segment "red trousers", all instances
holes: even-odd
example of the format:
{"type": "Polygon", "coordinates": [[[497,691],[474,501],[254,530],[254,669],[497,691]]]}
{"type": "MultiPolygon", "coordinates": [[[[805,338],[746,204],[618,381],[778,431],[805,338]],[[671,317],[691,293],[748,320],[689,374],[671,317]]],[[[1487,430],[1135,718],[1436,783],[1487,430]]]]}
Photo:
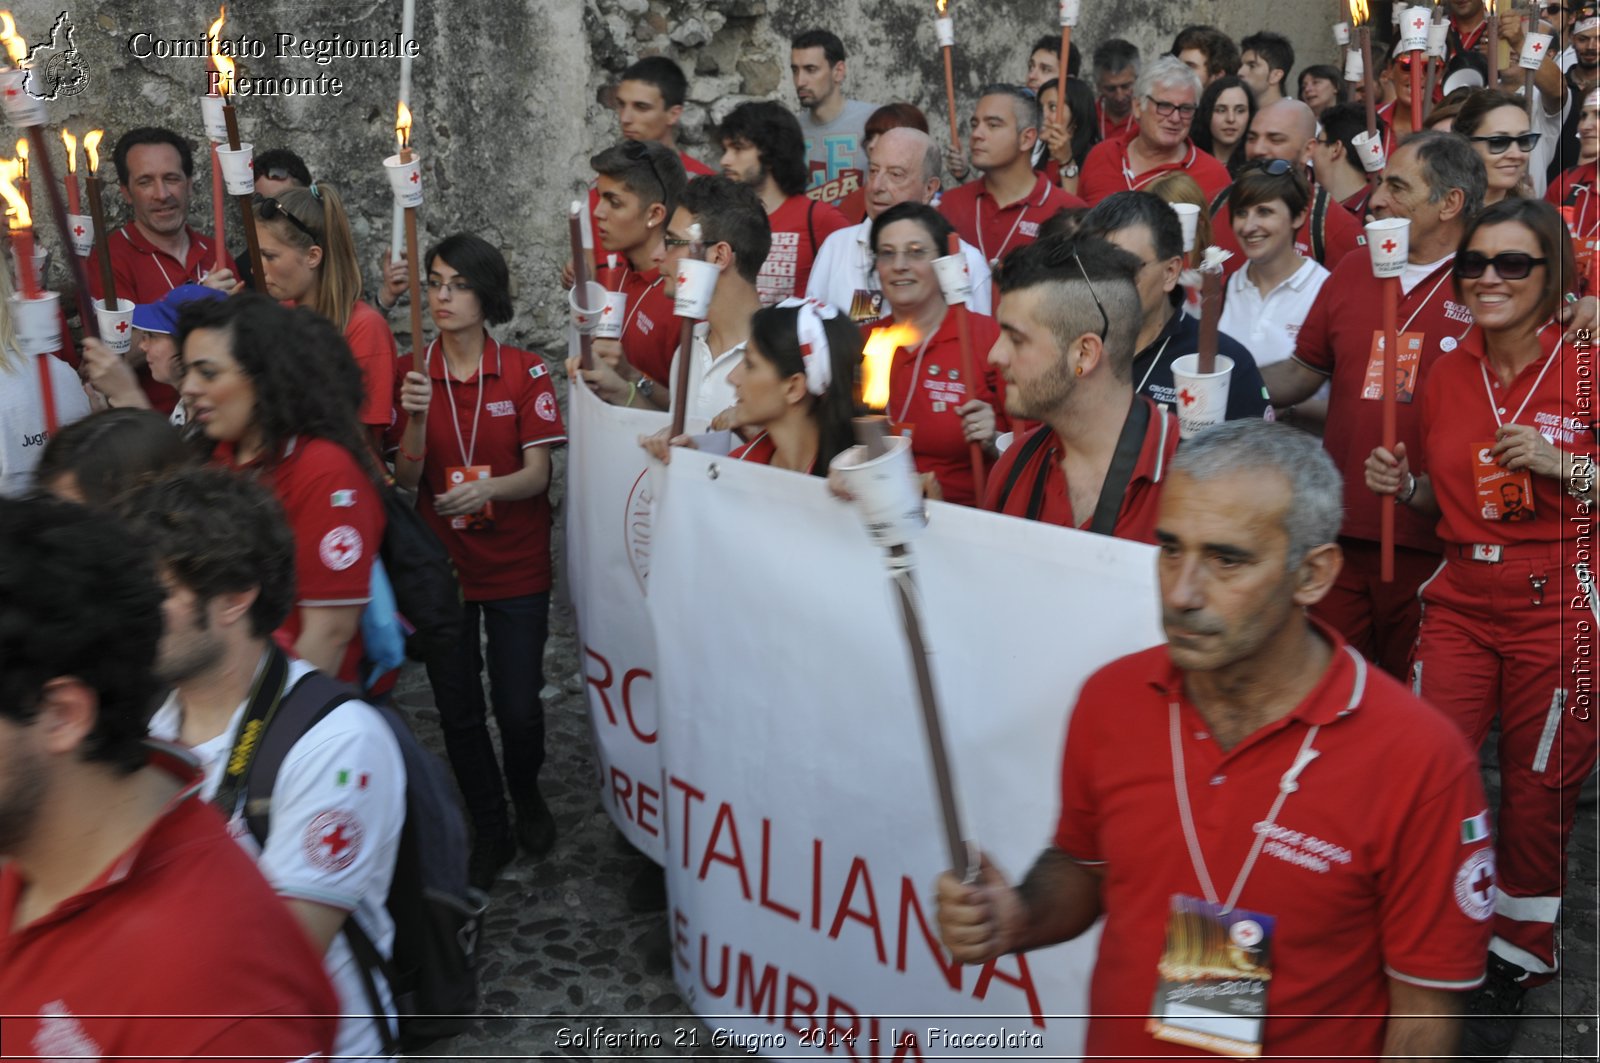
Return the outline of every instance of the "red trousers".
{"type": "Polygon", "coordinates": [[[1341,536],[1339,541],[1345,560],[1335,584],[1324,599],[1311,608],[1312,613],[1339,631],[1354,648],[1401,682],[1406,681],[1411,654],[1415,644],[1421,612],[1417,596],[1418,589],[1438,568],[1441,558],[1435,553],[1399,546],[1395,550],[1395,580],[1386,584],[1381,581],[1381,552],[1378,542],[1341,536]]]}
{"type": "Polygon", "coordinates": [[[1414,689],[1421,697],[1453,718],[1475,748],[1482,744],[1498,714],[1501,800],[1496,838],[1497,894],[1491,951],[1530,973],[1524,984],[1536,985],[1554,978],[1557,967],[1555,926],[1565,882],[1565,852],[1575,819],[1580,786],[1597,761],[1593,663],[1598,621],[1560,543],[1506,547],[1498,563],[1471,560],[1470,548],[1448,547],[1445,568],[1422,588],[1423,618],[1413,669],[1414,689]]]}

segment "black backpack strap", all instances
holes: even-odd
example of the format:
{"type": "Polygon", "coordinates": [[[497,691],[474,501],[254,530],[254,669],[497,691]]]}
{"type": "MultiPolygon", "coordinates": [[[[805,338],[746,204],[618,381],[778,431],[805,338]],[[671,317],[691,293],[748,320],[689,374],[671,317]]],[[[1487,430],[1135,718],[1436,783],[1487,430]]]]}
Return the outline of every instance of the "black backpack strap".
{"type": "Polygon", "coordinates": [[[1128,487],[1149,425],[1151,403],[1136,393],[1117,442],[1116,448],[1099,496],[1090,531],[1104,535],[1112,535],[1128,487]]]}
{"type": "MultiPolygon", "coordinates": [[[[1050,433],[1048,429],[1042,427],[1020,444],[1019,452],[998,495],[995,512],[1004,512],[1005,505],[1023,470],[1037,452],[1045,443],[1050,433]]],[[[1037,519],[1037,510],[1029,514],[1028,519],[1037,519]]],[[[1035,509],[1030,503],[1030,510],[1035,509]]],[[[1037,483],[1035,493],[1038,493],[1037,483]]]]}
{"type": "Polygon", "coordinates": [[[398,1022],[391,1025],[374,977],[374,971],[381,972],[394,994],[398,984],[391,965],[384,958],[365,931],[361,928],[352,914],[343,921],[342,931],[355,959],[372,1017],[378,1029],[385,1056],[394,1056],[400,1051],[398,1022]]]}
{"type": "Polygon", "coordinates": [[[1231,191],[1231,184],[1217,194],[1211,203],[1210,208],[1210,215],[1213,219],[1218,215],[1227,202],[1231,191]]]}
{"type": "Polygon", "coordinates": [[[286,655],[275,644],[268,649],[267,659],[255,678],[247,702],[248,708],[236,732],[221,781],[211,801],[230,820],[236,810],[248,777],[261,752],[263,733],[276,718],[284,696],[288,666],[286,655]]]}
{"type": "Polygon", "coordinates": [[[817,200],[811,199],[808,205],[807,218],[808,232],[813,258],[818,250],[818,243],[816,237],[814,225],[814,214],[817,204],[817,200]]]}
{"type": "Polygon", "coordinates": [[[1331,197],[1325,188],[1318,186],[1314,198],[1310,229],[1312,258],[1320,264],[1326,264],[1326,221],[1331,197]]]}

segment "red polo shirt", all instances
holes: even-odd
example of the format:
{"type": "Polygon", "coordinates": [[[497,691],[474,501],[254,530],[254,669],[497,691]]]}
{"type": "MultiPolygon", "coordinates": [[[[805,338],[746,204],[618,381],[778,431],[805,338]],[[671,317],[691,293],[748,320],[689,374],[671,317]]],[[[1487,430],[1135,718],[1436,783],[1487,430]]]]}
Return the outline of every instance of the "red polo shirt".
{"type": "Polygon", "coordinates": [[[1137,129],[1136,119],[1131,105],[1127,116],[1119,123],[1108,118],[1103,99],[1096,98],[1096,114],[1100,129],[1100,140],[1105,141],[1122,138],[1137,129]]]}
{"type": "MultiPolygon", "coordinates": [[[[1322,227],[1324,255],[1320,263],[1330,271],[1349,253],[1365,246],[1364,226],[1341,204],[1330,197],[1325,209],[1322,227]]],[[[1231,208],[1225,200],[1212,219],[1213,244],[1233,254],[1224,265],[1224,277],[1229,277],[1248,262],[1231,224],[1231,208]]],[[[1312,233],[1314,209],[1308,205],[1305,221],[1296,233],[1296,248],[1302,256],[1312,257],[1313,244],[1312,233]]]]}
{"type": "Polygon", "coordinates": [[[673,300],[666,295],[663,281],[658,268],[640,273],[624,266],[619,290],[627,295],[625,322],[621,343],[627,362],[662,386],[669,384],[670,368],[678,342],[673,300]]]}
{"type": "Polygon", "coordinates": [[[937,207],[965,242],[977,248],[984,259],[992,264],[1002,259],[1010,251],[1034,242],[1037,238],[1040,225],[1061,209],[1086,205],[1083,201],[1051,183],[1045,175],[1037,174],[1033,188],[1025,197],[1003,207],[999,206],[982,178],[963,184],[943,194],[937,207]]]}
{"type": "Polygon", "coordinates": [[[1146,1032],[1173,895],[1205,896],[1181,823],[1171,742],[1173,704],[1177,704],[1177,736],[1198,848],[1220,900],[1228,898],[1286,774],[1314,725],[1316,757],[1302,771],[1280,810],[1239,896],[1238,907],[1275,917],[1263,1052],[1272,1058],[1370,1060],[1382,1049],[1390,977],[1431,988],[1462,990],[1482,981],[1495,891],[1491,841],[1475,828],[1487,811],[1474,756],[1452,722],[1356,655],[1330,627],[1312,621],[1334,654],[1318,684],[1294,710],[1224,752],[1184,692],[1184,679],[1163,644],[1118,660],[1087,679],[1069,722],[1061,773],[1061,813],[1053,844],[1077,861],[1104,868],[1100,894],[1106,918],[1091,984],[1086,1058],[1216,1057],[1210,1053],[1157,1041],[1146,1032]]]}
{"type": "Polygon", "coordinates": [[[200,798],[201,771],[185,750],[151,742],[150,769],[177,777],[184,785],[153,824],[91,882],[44,915],[20,927],[15,924],[24,883],[16,861],[0,865],[0,1014],[5,1014],[3,1040],[8,1058],[161,1059],[220,1058],[282,1061],[331,1054],[340,1006],[321,962],[299,924],[228,831],[216,809],[200,798]]]}
{"type": "MultiPolygon", "coordinates": [[[[473,601],[498,600],[549,591],[551,584],[550,536],[552,517],[547,491],[523,500],[492,502],[493,527],[475,530],[452,528],[450,520],[436,513],[432,499],[448,491],[447,468],[488,464],[492,478],[510,475],[524,469],[524,451],[531,447],[560,445],[566,439],[555,388],[541,356],[503,344],[489,337],[479,373],[466,381],[446,380],[446,360],[436,339],[429,347],[428,368],[433,387],[418,508],[448,550],[457,567],[464,597],[473,601]]],[[[415,364],[409,354],[401,359],[396,379],[402,381],[415,364]]]]}
{"type": "MultiPolygon", "coordinates": [[[[999,328],[992,317],[968,312],[973,359],[978,375],[975,388],[970,388],[964,371],[956,313],[947,312],[941,325],[925,346],[897,347],[891,362],[888,412],[893,423],[912,426],[912,453],[919,473],[932,473],[937,478],[945,501],[968,506],[978,505],[968,444],[956,408],[974,399],[988,403],[996,410],[997,434],[1008,430],[1003,408],[1003,380],[987,362],[986,354],[999,337],[999,328]]],[[[892,320],[887,318],[879,327],[886,327],[892,320]]]]}
{"type": "Polygon", "coordinates": [[[812,199],[804,193],[790,197],[768,216],[772,242],[768,257],[762,266],[756,283],[762,304],[769,307],[791,296],[804,296],[817,251],[829,235],[850,225],[847,219],[836,207],[812,199]]]}
{"type": "MultiPolygon", "coordinates": [[[[1049,427],[1042,425],[1015,441],[1000,458],[988,477],[984,509],[1025,518],[1035,485],[1044,476],[1043,504],[1038,521],[1086,530],[1093,520],[1093,512],[1077,515],[1072,510],[1069,488],[1062,465],[1061,444],[1049,427]],[[1051,439],[1032,454],[1001,506],[1001,493],[1027,440],[1039,432],[1051,432],[1051,439]]],[[[1150,416],[1143,443],[1114,526],[1114,537],[1153,544],[1161,486],[1166,469],[1178,447],[1180,436],[1177,420],[1142,395],[1138,401],[1148,404],[1150,416]]]]}
{"type": "Polygon", "coordinates": [[[359,414],[362,424],[387,429],[393,419],[396,388],[395,366],[397,354],[396,341],[385,317],[364,300],[356,300],[345,330],[345,338],[357,363],[362,371],[365,388],[365,399],[359,414]]]}
{"type": "Polygon", "coordinates": [[[1545,199],[1562,210],[1572,237],[1579,272],[1586,282],[1586,287],[1577,289],[1592,292],[1600,278],[1597,267],[1600,262],[1600,165],[1574,166],[1564,171],[1547,190],[1545,199]]]}
{"type": "Polygon", "coordinates": [[[1092,206],[1115,192],[1139,189],[1164,173],[1180,170],[1188,172],[1196,181],[1209,201],[1230,184],[1232,179],[1224,165],[1212,156],[1186,141],[1186,153],[1180,160],[1160,165],[1137,174],[1132,172],[1128,153],[1129,145],[1140,133],[1135,124],[1126,134],[1113,140],[1103,141],[1091,149],[1082,167],[1079,186],[1080,195],[1092,206]]]}
{"type": "MultiPolygon", "coordinates": [[[[1330,405],[1323,443],[1345,478],[1343,535],[1379,542],[1381,502],[1365,485],[1364,464],[1373,449],[1382,443],[1382,401],[1362,397],[1375,335],[1383,329],[1381,282],[1373,275],[1369,255],[1348,255],[1323,286],[1298,335],[1294,358],[1331,379],[1330,405]]],[[[1420,388],[1440,354],[1455,347],[1471,327],[1471,313],[1455,300],[1450,278],[1451,257],[1401,298],[1398,322],[1402,330],[1420,331],[1424,335],[1417,381],[1420,388]]],[[[1430,522],[1406,506],[1397,506],[1395,540],[1399,545],[1437,553],[1440,547],[1430,522]]],[[[1422,440],[1416,403],[1397,402],[1397,439],[1415,454],[1422,440]]]]}
{"type": "MultiPolygon", "coordinates": [[[[286,445],[281,459],[268,467],[258,459],[242,467],[235,462],[233,443],[218,443],[213,459],[229,467],[259,470],[262,482],[270,487],[284,509],[296,546],[296,604],[273,637],[289,653],[301,634],[301,608],[365,605],[370,599],[372,563],[381,546],[385,525],[384,508],[376,487],[353,455],[339,444],[315,437],[293,437],[286,445]]],[[[363,645],[359,632],[351,639],[337,677],[348,683],[356,683],[363,645]]]]}
{"type": "MultiPolygon", "coordinates": [[[[150,243],[136,225],[131,222],[112,232],[107,242],[118,296],[142,305],[158,301],[174,288],[184,284],[197,283],[212,269],[213,238],[190,227],[186,229],[189,240],[188,254],[183,262],[150,243]]],[[[154,407],[164,413],[170,413],[178,401],[177,391],[170,386],[153,381],[147,366],[141,365],[138,370],[140,384],[154,407]]],[[[96,298],[104,298],[99,269],[89,268],[86,273],[90,292],[96,298]]],[[[237,266],[224,247],[222,251],[222,266],[237,274],[237,266]]]]}
{"type": "Polygon", "coordinates": [[[1592,365],[1592,355],[1580,355],[1561,341],[1560,325],[1552,323],[1540,334],[1541,356],[1521,371],[1508,389],[1503,387],[1485,356],[1482,333],[1474,328],[1456,350],[1438,358],[1423,385],[1420,406],[1422,446],[1414,463],[1416,472],[1429,474],[1441,511],[1439,537],[1453,544],[1500,544],[1573,541],[1573,530],[1584,515],[1560,479],[1530,473],[1533,519],[1517,521],[1484,518],[1475,483],[1479,446],[1494,441],[1498,422],[1534,427],[1559,450],[1597,458],[1592,392],[1579,404],[1578,381],[1590,378],[1587,369],[1580,378],[1579,364],[1592,365]]]}
{"type": "Polygon", "coordinates": [[[1350,212],[1360,225],[1363,221],[1368,211],[1368,206],[1374,185],[1369,184],[1364,186],[1355,194],[1341,202],[1345,209],[1350,212]]]}

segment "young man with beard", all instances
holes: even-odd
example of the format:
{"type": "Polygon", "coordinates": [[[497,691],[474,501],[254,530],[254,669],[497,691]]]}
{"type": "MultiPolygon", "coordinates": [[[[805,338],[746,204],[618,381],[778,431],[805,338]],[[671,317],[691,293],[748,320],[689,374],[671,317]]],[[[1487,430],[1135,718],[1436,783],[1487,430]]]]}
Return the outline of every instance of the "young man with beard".
{"type": "Polygon", "coordinates": [[[809,195],[819,202],[835,206],[862,185],[867,162],[862,144],[865,124],[878,105],[846,98],[844,91],[846,75],[846,53],[842,41],[833,33],[821,28],[804,31],[791,41],[790,72],[800,107],[798,118],[805,142],[805,152],[809,175],[809,195]]]}

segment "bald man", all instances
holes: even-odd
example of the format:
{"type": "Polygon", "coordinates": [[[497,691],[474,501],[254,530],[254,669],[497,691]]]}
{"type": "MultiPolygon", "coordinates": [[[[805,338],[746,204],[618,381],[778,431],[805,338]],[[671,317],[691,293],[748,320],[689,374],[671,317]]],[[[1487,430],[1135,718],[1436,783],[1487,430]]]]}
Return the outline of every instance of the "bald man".
{"type": "MultiPolygon", "coordinates": [[[[1271,160],[1282,160],[1295,167],[1312,186],[1312,202],[1296,238],[1296,250],[1331,270],[1346,254],[1364,245],[1364,230],[1360,220],[1317,183],[1310,165],[1318,129],[1314,112],[1301,100],[1285,98],[1259,109],[1248,130],[1245,148],[1248,162],[1268,166],[1271,160]]],[[[1224,268],[1228,277],[1244,264],[1244,255],[1233,230],[1228,204],[1228,188],[1212,200],[1214,244],[1233,253],[1224,268]]]]}
{"type": "MultiPolygon", "coordinates": [[[[886,311],[870,245],[873,221],[886,210],[902,202],[930,203],[939,192],[943,154],[929,134],[912,128],[901,127],[887,130],[874,141],[868,153],[866,221],[827,236],[817,253],[805,295],[843,310],[859,323],[879,320],[886,311]]],[[[972,284],[971,310],[985,315],[991,312],[990,268],[977,249],[963,241],[960,247],[967,261],[972,284]]]]}

